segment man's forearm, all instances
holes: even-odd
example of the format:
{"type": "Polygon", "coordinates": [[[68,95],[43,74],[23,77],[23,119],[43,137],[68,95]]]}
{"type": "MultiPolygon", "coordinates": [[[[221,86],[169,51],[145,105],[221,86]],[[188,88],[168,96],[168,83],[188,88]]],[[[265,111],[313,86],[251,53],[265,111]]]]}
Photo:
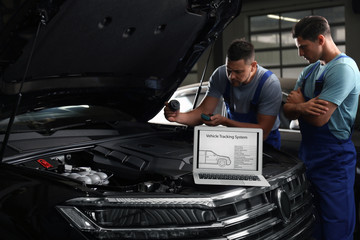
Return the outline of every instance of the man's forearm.
{"type": "Polygon", "coordinates": [[[307,122],[312,125],[320,127],[327,123],[333,113],[337,107],[335,104],[326,101],[313,99],[307,102],[303,103],[286,103],[283,108],[286,117],[292,120],[297,119],[300,117],[307,122]]]}
{"type": "Polygon", "coordinates": [[[180,113],[178,117],[177,122],[182,124],[190,126],[194,126],[202,124],[201,115],[200,111],[197,110],[199,109],[196,109],[189,112],[184,113],[180,113]]]}
{"type": "Polygon", "coordinates": [[[291,120],[294,120],[299,118],[301,113],[300,111],[299,104],[297,103],[285,103],[283,107],[283,111],[286,117],[291,120]]]}

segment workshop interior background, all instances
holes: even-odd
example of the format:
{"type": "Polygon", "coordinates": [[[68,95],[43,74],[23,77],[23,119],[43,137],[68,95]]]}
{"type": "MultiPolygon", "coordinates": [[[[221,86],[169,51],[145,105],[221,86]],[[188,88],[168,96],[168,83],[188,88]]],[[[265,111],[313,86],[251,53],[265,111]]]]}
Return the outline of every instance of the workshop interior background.
{"type": "MultiPolygon", "coordinates": [[[[256,52],[256,59],[258,63],[274,72],[280,79],[284,91],[290,91],[293,87],[298,76],[303,68],[308,64],[304,58],[298,56],[298,52],[291,34],[291,30],[296,21],[307,15],[320,15],[327,18],[332,29],[332,35],[337,46],[344,52],[355,60],[360,66],[360,46],[359,42],[360,36],[359,26],[360,22],[360,0],[275,0],[271,1],[265,0],[244,0],[241,15],[234,20],[217,40],[212,51],[204,80],[207,81],[214,69],[224,63],[227,48],[233,39],[238,38],[244,38],[251,41],[254,44],[256,52]]],[[[210,51],[208,50],[194,67],[182,85],[199,82],[210,51]]],[[[360,126],[360,118],[358,113],[356,126],[360,126]]]]}

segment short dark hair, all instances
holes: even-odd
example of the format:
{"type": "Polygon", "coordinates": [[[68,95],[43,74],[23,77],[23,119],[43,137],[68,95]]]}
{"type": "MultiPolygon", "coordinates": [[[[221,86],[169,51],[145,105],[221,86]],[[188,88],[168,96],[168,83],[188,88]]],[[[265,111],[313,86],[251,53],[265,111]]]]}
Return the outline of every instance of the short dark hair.
{"type": "Polygon", "coordinates": [[[255,57],[255,55],[254,46],[250,43],[243,39],[235,39],[230,45],[227,52],[227,58],[231,61],[237,61],[243,59],[247,62],[252,61],[255,57]]]}
{"type": "Polygon", "coordinates": [[[292,34],[293,38],[297,38],[300,37],[304,39],[305,40],[315,41],[320,34],[326,36],[327,36],[331,35],[330,28],[328,22],[325,17],[319,16],[307,16],[302,19],[297,23],[294,26],[292,30],[292,34]]]}

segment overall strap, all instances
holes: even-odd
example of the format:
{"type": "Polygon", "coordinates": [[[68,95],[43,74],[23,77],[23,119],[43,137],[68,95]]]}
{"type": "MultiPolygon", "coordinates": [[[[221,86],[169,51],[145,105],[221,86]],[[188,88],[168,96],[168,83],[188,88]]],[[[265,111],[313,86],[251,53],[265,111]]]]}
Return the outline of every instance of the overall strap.
{"type": "Polygon", "coordinates": [[[313,65],[313,66],[310,70],[306,75],[303,80],[301,88],[302,93],[304,96],[304,92],[306,81],[308,78],[312,73],[315,69],[316,68],[320,65],[320,61],[317,62],[317,63],[313,65]]]}
{"type": "Polygon", "coordinates": [[[225,103],[229,108],[232,113],[234,111],[233,100],[233,88],[229,81],[226,82],[226,87],[224,92],[223,95],[224,101],[225,103]]]}
{"type": "Polygon", "coordinates": [[[255,93],[251,102],[252,105],[257,105],[262,88],[265,82],[273,73],[269,70],[268,71],[264,73],[260,80],[255,92],[255,93]]]}

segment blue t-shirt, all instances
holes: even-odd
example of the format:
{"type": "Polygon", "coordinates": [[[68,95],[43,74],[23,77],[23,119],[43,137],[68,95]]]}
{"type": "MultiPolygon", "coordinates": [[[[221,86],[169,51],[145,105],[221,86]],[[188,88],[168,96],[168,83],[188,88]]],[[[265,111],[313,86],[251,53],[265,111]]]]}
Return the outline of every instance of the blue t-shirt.
{"type": "MultiPolygon", "coordinates": [[[[325,71],[323,78],[324,82],[322,90],[320,93],[319,98],[333,103],[337,105],[337,108],[332,115],[328,123],[329,129],[332,134],[338,138],[344,140],[350,137],[356,116],[360,89],[360,75],[359,70],[355,61],[348,57],[343,57],[336,60],[334,59],[325,65],[318,64],[320,65],[315,68],[313,72],[306,81],[304,92],[305,96],[310,98],[314,98],[315,81],[319,78],[321,74],[325,71]]],[[[295,86],[295,90],[302,85],[303,78],[316,63],[313,63],[304,69],[300,75],[298,80],[295,86]]],[[[341,55],[347,56],[343,52],[341,55]]]]}
{"type": "MultiPolygon", "coordinates": [[[[260,94],[258,103],[257,108],[258,113],[265,115],[277,116],[275,123],[272,129],[273,130],[277,129],[280,125],[280,121],[278,116],[280,108],[282,99],[282,94],[280,82],[276,75],[272,74],[265,82],[263,86],[260,94]]],[[[254,77],[250,83],[238,87],[234,87],[234,111],[240,113],[248,113],[250,110],[250,105],[254,95],[259,82],[264,73],[268,70],[258,65],[257,66],[257,71],[254,77]]],[[[215,70],[210,78],[209,83],[209,88],[206,95],[217,98],[221,98],[225,92],[227,83],[229,82],[226,72],[226,66],[222,65],[215,70]]]]}

